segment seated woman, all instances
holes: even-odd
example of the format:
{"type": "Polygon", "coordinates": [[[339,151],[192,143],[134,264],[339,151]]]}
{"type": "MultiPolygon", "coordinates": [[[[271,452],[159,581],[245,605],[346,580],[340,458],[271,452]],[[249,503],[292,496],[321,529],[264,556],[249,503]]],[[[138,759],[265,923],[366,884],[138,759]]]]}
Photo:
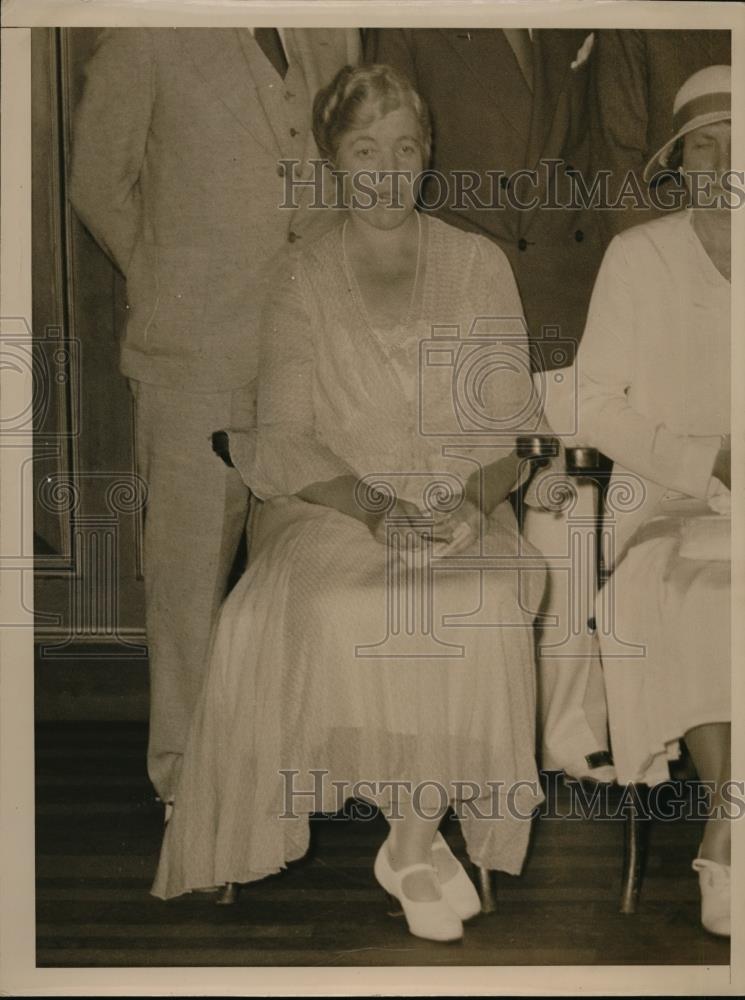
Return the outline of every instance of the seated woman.
{"type": "MultiPolygon", "coordinates": [[[[730,219],[721,176],[730,166],[730,66],[711,66],[693,75],[681,88],[675,100],[673,136],[647,166],[646,177],[661,166],[679,167],[689,187],[691,206],[617,236],[608,249],[598,277],[578,358],[583,437],[614,460],[616,482],[635,474],[635,496],[614,519],[616,567],[599,600],[599,624],[614,759],[620,781],[654,784],[668,778],[667,760],[676,755],[679,738],[683,737],[702,781],[713,783],[712,809],[694,867],[699,872],[703,925],[713,933],[729,935],[730,823],[723,811],[722,785],[730,777],[730,581],[728,508],[730,479],[730,219]],[[698,202],[694,197],[693,173],[711,171],[698,177],[698,202]]],[[[610,506],[613,513],[614,483],[610,483],[610,506]]]]}
{"type": "Polygon", "coordinates": [[[415,91],[389,67],[345,68],[314,102],[314,129],[319,148],[341,174],[348,207],[343,223],[293,257],[268,306],[259,376],[258,421],[250,450],[236,461],[256,494],[265,501],[251,541],[250,567],[225,602],[213,641],[210,668],[191,732],[153,891],[162,898],[222,883],[247,883],[277,872],[308,850],[310,812],[337,811],[352,794],[380,805],[389,821],[391,833],[377,854],[373,871],[382,888],[400,900],[412,934],[438,940],[457,939],[480,905],[475,889],[437,830],[448,804],[463,805],[461,822],[470,859],[481,866],[519,874],[528,844],[531,812],[542,799],[534,759],[535,687],[532,624],[544,587],[545,568],[539,555],[520,541],[508,495],[523,474],[514,450],[516,434],[543,427],[533,391],[520,301],[507,259],[494,244],[417,212],[415,179],[427,163],[430,144],[429,116],[415,91]],[[427,541],[431,509],[439,504],[433,545],[427,541]]]}

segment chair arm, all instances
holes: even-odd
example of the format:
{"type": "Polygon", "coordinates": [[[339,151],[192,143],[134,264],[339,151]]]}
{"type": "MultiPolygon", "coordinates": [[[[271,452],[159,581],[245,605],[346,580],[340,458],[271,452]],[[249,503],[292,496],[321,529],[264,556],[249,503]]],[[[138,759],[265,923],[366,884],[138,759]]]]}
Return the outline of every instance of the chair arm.
{"type": "Polygon", "coordinates": [[[599,451],[595,447],[578,446],[565,448],[566,469],[568,474],[579,477],[585,477],[594,476],[601,470],[600,457],[599,451]]]}
{"type": "Polygon", "coordinates": [[[516,437],[516,453],[519,458],[540,464],[544,464],[559,454],[559,442],[555,437],[547,435],[527,435],[516,437]]]}

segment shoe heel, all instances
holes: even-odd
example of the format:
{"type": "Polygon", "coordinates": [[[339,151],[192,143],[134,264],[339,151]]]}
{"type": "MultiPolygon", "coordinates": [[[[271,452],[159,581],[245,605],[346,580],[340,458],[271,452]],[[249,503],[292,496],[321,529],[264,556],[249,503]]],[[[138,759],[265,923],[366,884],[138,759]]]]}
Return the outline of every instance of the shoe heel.
{"type": "Polygon", "coordinates": [[[387,901],[388,907],[387,915],[392,917],[399,918],[405,915],[399,899],[390,893],[384,890],[384,894],[387,901]]]}
{"type": "Polygon", "coordinates": [[[238,883],[226,883],[219,896],[215,901],[216,905],[224,906],[229,905],[235,905],[239,899],[240,887],[238,883]]]}

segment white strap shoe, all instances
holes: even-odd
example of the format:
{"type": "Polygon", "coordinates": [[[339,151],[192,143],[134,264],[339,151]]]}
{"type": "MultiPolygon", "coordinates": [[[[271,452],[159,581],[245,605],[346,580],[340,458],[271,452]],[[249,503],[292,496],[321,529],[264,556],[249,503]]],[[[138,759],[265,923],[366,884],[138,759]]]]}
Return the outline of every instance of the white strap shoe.
{"type": "Polygon", "coordinates": [[[730,936],[731,866],[698,857],[692,863],[692,869],[698,872],[701,895],[701,920],[703,927],[711,933],[722,936],[730,936]]]}
{"type": "Polygon", "coordinates": [[[468,920],[480,913],[482,908],[480,898],[476,889],[460,862],[452,853],[444,837],[439,831],[435,836],[433,843],[433,852],[440,851],[446,852],[458,867],[457,872],[446,881],[439,880],[443,896],[453,910],[463,922],[468,920]]]}
{"type": "Polygon", "coordinates": [[[398,871],[393,870],[390,864],[386,840],[379,850],[374,863],[374,876],[383,889],[400,903],[411,934],[418,937],[441,942],[457,941],[463,937],[463,926],[460,919],[442,895],[439,899],[428,901],[416,901],[407,896],[402,887],[403,882],[406,876],[416,871],[428,871],[438,887],[436,872],[433,866],[421,863],[408,866],[398,871]]]}

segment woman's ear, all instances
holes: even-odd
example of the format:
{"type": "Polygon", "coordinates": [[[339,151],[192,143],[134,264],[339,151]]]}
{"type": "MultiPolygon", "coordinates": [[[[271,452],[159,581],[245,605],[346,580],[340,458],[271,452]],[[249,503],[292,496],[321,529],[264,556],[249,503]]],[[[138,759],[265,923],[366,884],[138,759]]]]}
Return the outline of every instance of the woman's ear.
{"type": "Polygon", "coordinates": [[[682,172],[681,170],[683,159],[684,137],[682,137],[676,141],[668,158],[667,169],[674,171],[682,172]]]}

